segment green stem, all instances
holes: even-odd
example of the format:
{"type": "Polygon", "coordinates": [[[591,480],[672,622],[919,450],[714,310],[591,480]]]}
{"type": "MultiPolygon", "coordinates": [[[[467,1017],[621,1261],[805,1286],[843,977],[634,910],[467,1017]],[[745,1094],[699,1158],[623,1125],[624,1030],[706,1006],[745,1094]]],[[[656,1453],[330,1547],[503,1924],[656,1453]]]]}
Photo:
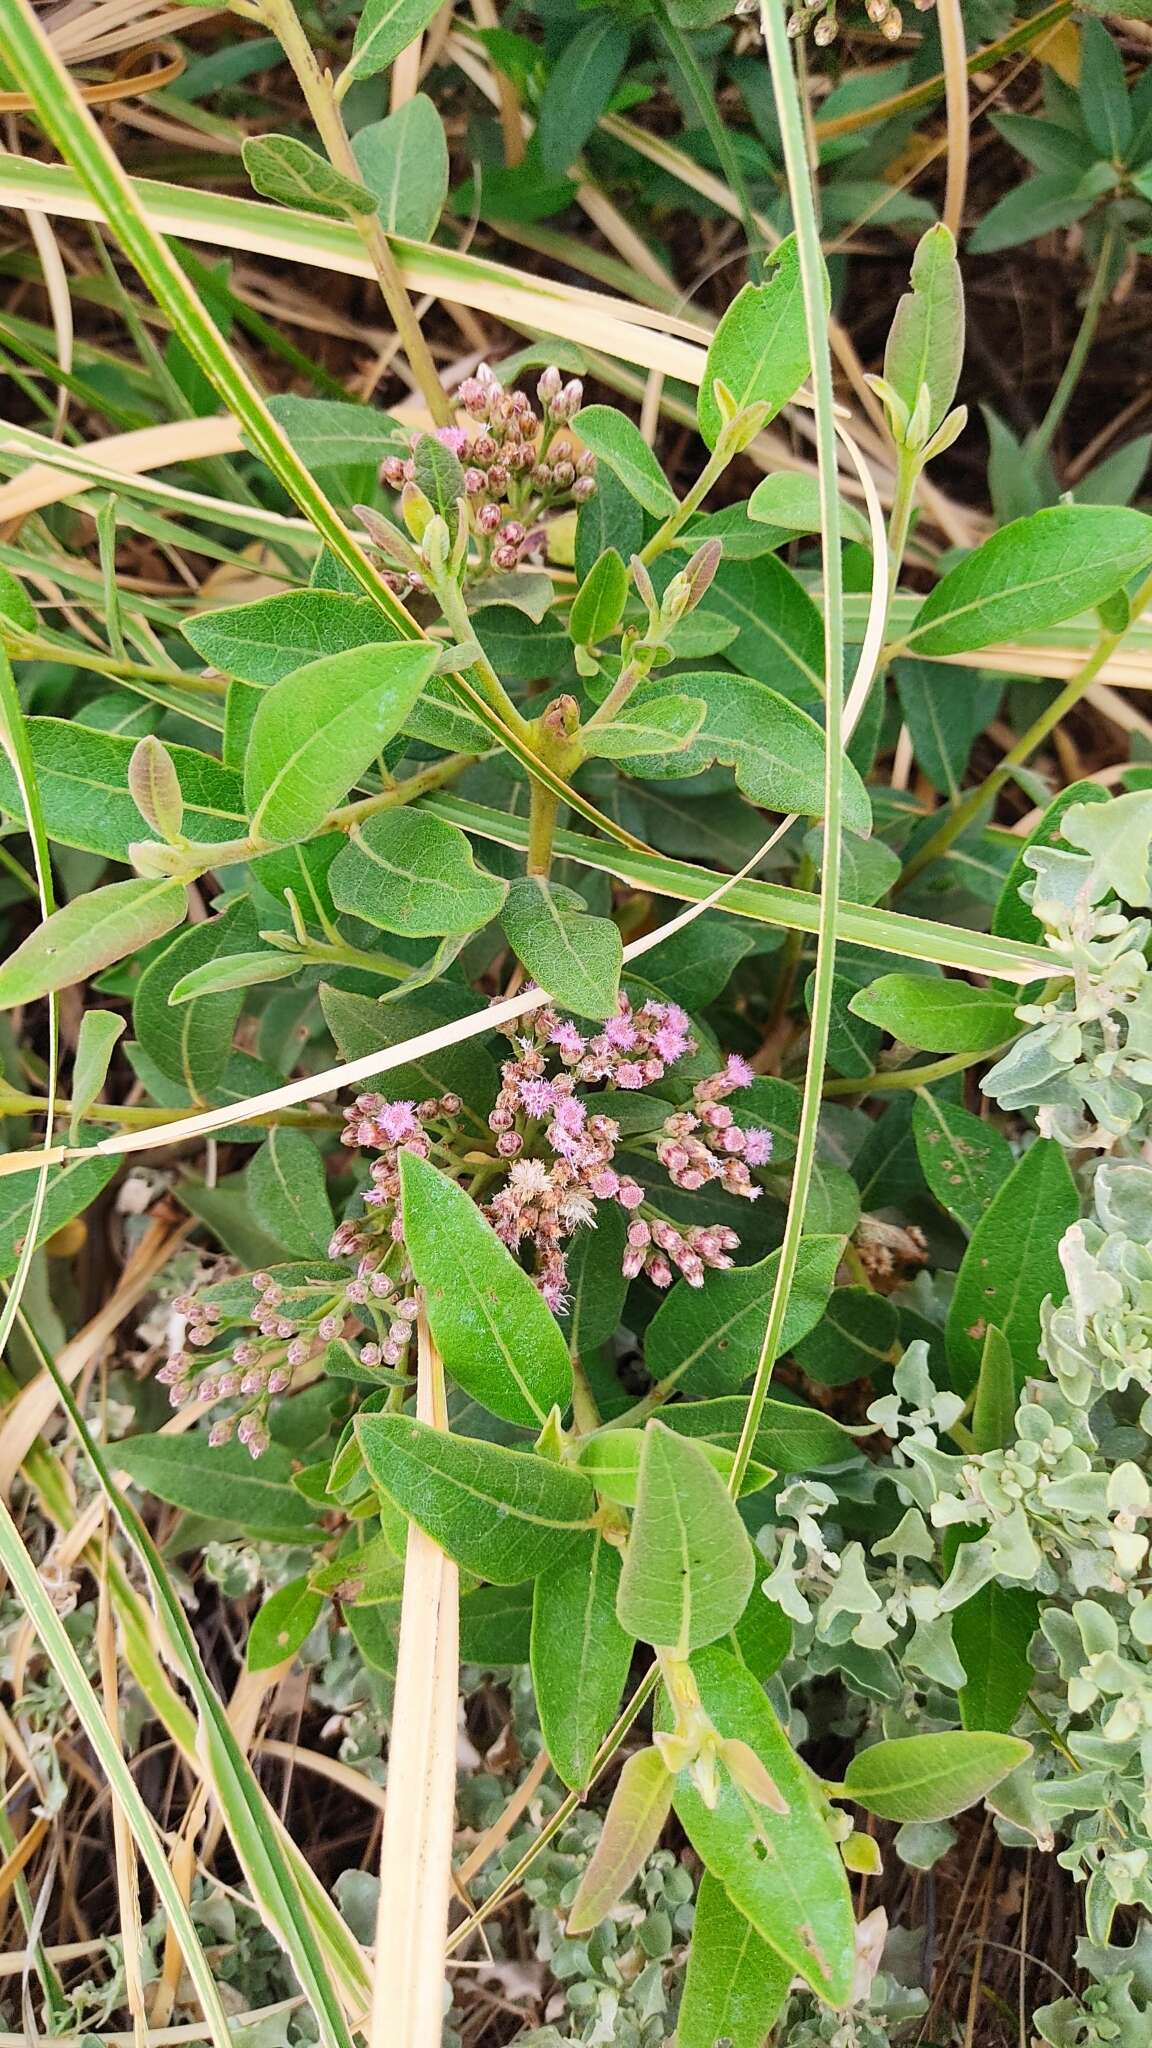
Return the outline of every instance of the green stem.
{"type": "Polygon", "coordinates": [[[760,0],[760,18],[769,60],[795,228],[812,374],[821,506],[826,691],[824,834],[823,863],[809,1042],[795,1164],[777,1274],[752,1389],[728,1485],[731,1496],[738,1497],[752,1456],[796,1270],[815,1159],[822,1086],[831,1022],[840,887],[843,750],[843,640],[839,486],[833,386],[824,299],[825,273],[808,162],[803,119],[786,24],[784,0],[760,0]]]}
{"type": "Polygon", "coordinates": [[[921,467],[915,455],[902,447],[898,451],[898,459],[894,494],[888,528],[889,577],[888,587],[888,608],[890,612],[903,562],[921,467]]]}
{"type": "Polygon", "coordinates": [[[722,439],[719,447],[713,452],[696,481],[674,512],[669,515],[641,550],[640,559],[646,566],[663,554],[671,546],[687,520],[698,510],[713,485],[730,465],[733,456],[722,439]]]}
{"type": "Polygon", "coordinates": [[[550,871],[553,854],[553,844],[558,812],[558,802],[553,792],[541,783],[534,781],[531,788],[529,816],[529,834],[527,856],[527,871],[529,875],[546,879],[550,871]]]}
{"type": "Polygon", "coordinates": [[[639,661],[634,660],[625,662],[615,683],[595,713],[585,721],[582,732],[593,731],[611,722],[629,698],[637,685],[645,676],[647,672],[639,661]]]}
{"type": "Polygon", "coordinates": [[[453,781],[482,758],[472,753],[457,753],[448,756],[413,775],[402,779],[379,793],[340,807],[329,815],[317,836],[336,830],[349,831],[364,820],[382,811],[403,806],[453,781]]]}
{"type": "MultiPolygon", "coordinates": [[[[291,0],[263,0],[261,12],[265,23],[280,42],[296,76],[321,139],[334,168],[357,183],[363,183],[329,75],[322,71],[291,0]]],[[[413,374],[434,421],[441,426],[453,423],[453,409],[410,301],[394,255],[377,215],[356,215],[353,222],[374,269],[382,295],[413,374]]]]}
{"type": "MultiPolygon", "coordinates": [[[[98,1125],[110,1125],[125,1129],[148,1128],[167,1122],[175,1122],[187,1116],[187,1109],[162,1109],[150,1104],[123,1105],[97,1102],[82,1112],[82,1121],[98,1125]]],[[[342,1116],[316,1111],[287,1109],[265,1115],[245,1116],[242,1121],[255,1125],[274,1122],[302,1129],[340,1129],[343,1124],[342,1116]]],[[[44,1096],[13,1089],[0,1082],[0,1116],[19,1115],[43,1115],[49,1104],[44,1096]]],[[[57,1099],[55,1108],[58,1117],[67,1118],[73,1114],[73,1104],[68,1099],[57,1099]]]]}
{"type": "Polygon", "coordinates": [[[1107,294],[1118,237],[1116,228],[1109,228],[1103,237],[1081,323],[1056,390],[1041,423],[1029,440],[1028,452],[1033,455],[1047,453],[1067,411],[1094,341],[1107,294]]]}
{"type": "Polygon", "coordinates": [[[992,803],[1016,771],[1045,740],[1067,714],[1076,707],[1097,675],[1152,599],[1152,579],[1150,575],[1131,600],[1129,622],[1124,628],[1103,633],[1090,657],[1003,758],[1000,764],[952,811],[906,865],[892,892],[897,894],[947,850],[987,804],[992,803]]]}
{"type": "Polygon", "coordinates": [[[933,1062],[914,1067],[883,1069],[863,1078],[835,1078],[825,1082],[823,1093],[828,1098],[859,1096],[926,1087],[937,1081],[966,1070],[983,1060],[994,1060],[1005,1048],[1001,1046],[976,1053],[957,1053],[933,1062]]]}
{"type": "Polygon", "coordinates": [[[145,683],[198,692],[221,698],[227,695],[227,683],[220,678],[206,676],[176,668],[157,668],[132,662],[113,653],[103,654],[82,644],[24,630],[5,619],[0,625],[0,643],[11,659],[58,661],[65,658],[71,665],[126,683],[145,683]]]}

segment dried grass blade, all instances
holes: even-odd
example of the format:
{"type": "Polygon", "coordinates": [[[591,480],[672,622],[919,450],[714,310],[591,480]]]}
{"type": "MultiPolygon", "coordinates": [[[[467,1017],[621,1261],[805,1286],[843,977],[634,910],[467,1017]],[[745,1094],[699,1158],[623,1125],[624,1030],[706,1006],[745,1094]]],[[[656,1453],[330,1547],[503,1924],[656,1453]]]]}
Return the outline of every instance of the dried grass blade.
{"type": "MultiPolygon", "coordinates": [[[[375,1983],[368,2038],[370,2048],[439,2048],[443,2024],[443,1996],[454,1818],[458,1657],[458,1573],[456,1565],[414,1522],[409,1524],[383,1839],[375,1957],[375,1983]]],[[[442,1365],[423,1314],[418,1327],[418,1415],[433,1427],[448,1427],[442,1365]]]]}

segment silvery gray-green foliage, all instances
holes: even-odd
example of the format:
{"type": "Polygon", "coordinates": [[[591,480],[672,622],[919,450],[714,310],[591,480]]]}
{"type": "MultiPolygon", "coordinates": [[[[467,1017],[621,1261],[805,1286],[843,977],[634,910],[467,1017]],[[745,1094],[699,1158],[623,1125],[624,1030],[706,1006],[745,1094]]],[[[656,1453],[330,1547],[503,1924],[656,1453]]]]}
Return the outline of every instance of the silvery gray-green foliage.
{"type": "Polygon", "coordinates": [[[1152,1089],[1152,980],[1145,951],[1152,928],[1146,918],[1130,918],[1116,903],[1117,894],[1136,907],[1148,904],[1147,850],[1150,810],[1148,793],[1136,792],[1105,805],[1077,804],[1061,820],[1064,835],[1078,851],[1048,846],[1031,847],[1023,857],[1035,877],[1020,892],[1044,927],[1058,970],[1068,977],[1048,999],[1020,1006],[1016,1015],[1032,1027],[985,1077],[983,1090],[1005,1109],[1035,1108],[1040,1131],[1070,1146],[1090,1145],[1107,1148],[1124,1137],[1136,1142],[1147,1133],[1148,1090],[1152,1089]]]}

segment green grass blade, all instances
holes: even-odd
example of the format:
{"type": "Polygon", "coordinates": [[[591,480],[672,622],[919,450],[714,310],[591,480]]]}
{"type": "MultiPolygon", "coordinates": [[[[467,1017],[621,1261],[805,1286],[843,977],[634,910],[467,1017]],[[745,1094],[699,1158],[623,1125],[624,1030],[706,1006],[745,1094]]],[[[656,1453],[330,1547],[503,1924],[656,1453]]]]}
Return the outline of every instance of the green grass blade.
{"type": "MultiPolygon", "coordinates": [[[[341,2002],[326,1968],[310,1910],[306,1909],[299,1884],[284,1855],[278,1825],[234,1733],[225,1709],[206,1673],[187,1616],[142,1519],[117,1484],[101,1446],[95,1441],[65,1379],[25,1326],[123,1532],[142,1565],[169,1649],[195,1704],[199,1720],[198,1752],[259,1911],[287,1954],[317,2018],[322,2038],[332,2048],[352,2048],[341,2002]]],[[[330,1906],[328,1919],[338,1919],[330,1906]]]]}
{"type": "Polygon", "coordinates": [[[57,1677],[67,1693],[110,1788],[130,1826],[138,1848],[178,1940],[215,2048],[232,2048],[232,2036],[210,1966],[169,1863],[167,1852],[104,1716],[101,1703],[13,1521],[7,1505],[0,1501],[0,1560],[17,1599],[40,1640],[57,1677]]]}

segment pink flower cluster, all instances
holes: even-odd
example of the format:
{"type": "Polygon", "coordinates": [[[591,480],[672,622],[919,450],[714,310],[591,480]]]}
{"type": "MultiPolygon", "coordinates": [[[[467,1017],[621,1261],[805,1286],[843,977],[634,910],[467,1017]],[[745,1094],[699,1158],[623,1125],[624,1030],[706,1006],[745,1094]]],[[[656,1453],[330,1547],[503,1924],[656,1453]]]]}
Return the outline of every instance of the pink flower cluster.
{"type": "Polygon", "coordinates": [[[746,1129],[738,1124],[723,1098],[750,1084],[754,1077],[745,1060],[731,1055],[722,1072],[696,1084],[693,1093],[694,1110],[679,1111],[665,1120],[656,1155],[676,1185],[692,1192],[718,1179],[728,1193],[755,1200],[759,1192],[751,1177],[750,1168],[766,1165],[772,1154],[772,1132],[759,1127],[746,1129]]]}
{"type": "MultiPolygon", "coordinates": [[[[545,1006],[514,1041],[489,1118],[496,1153],[488,1166],[473,1158],[483,1180],[502,1174],[501,1185],[480,1204],[501,1239],[527,1266],[550,1309],[561,1313],[569,1299],[567,1255],[576,1232],[596,1227],[599,1205],[614,1203],[628,1218],[622,1272],[667,1289],[678,1275],[700,1287],[708,1270],[729,1268],[740,1238],[727,1224],[705,1222],[681,1228],[659,1212],[646,1188],[618,1160],[623,1118],[611,1113],[619,1097],[650,1088],[696,1048],[685,1012],[674,1003],[651,998],[636,1009],[623,993],[614,1016],[590,1032],[545,1006]]],[[[294,1372],[335,1341],[356,1334],[360,1366],[393,1371],[405,1363],[418,1313],[417,1291],[403,1238],[399,1164],[403,1151],[452,1160],[462,1103],[452,1092],[417,1103],[365,1092],[346,1109],[342,1145],[372,1156],[361,1212],[338,1223],[328,1247],[329,1261],[354,1267],[346,1280],[304,1266],[251,1276],[255,1300],[249,1310],[186,1296],[173,1305],[186,1322],[185,1347],[175,1351],[159,1374],[174,1404],[241,1398],[249,1406],[214,1423],[209,1441],[223,1444],[234,1434],[256,1457],[268,1442],[268,1400],[290,1388],[294,1372]],[[196,1356],[223,1340],[228,1347],[210,1357],[196,1356]],[[226,1333],[237,1321],[246,1328],[233,1342],[226,1333]]],[[[736,1057],[692,1088],[691,1105],[662,1116],[654,1103],[650,1124],[629,1111],[629,1147],[664,1168],[673,1184],[690,1192],[716,1181],[726,1192],[753,1201],[760,1193],[751,1171],[771,1158],[771,1133],[739,1125],[725,1099],[753,1081],[752,1069],[736,1057]]]]}
{"type": "MultiPolygon", "coordinates": [[[[597,1203],[614,1201],[631,1217],[622,1269],[631,1278],[643,1272],[657,1287],[668,1287],[677,1273],[697,1287],[708,1268],[728,1268],[740,1239],[727,1225],[691,1226],[682,1231],[653,1211],[639,1182],[614,1164],[621,1124],[606,1112],[613,1090],[632,1092],[657,1084],[682,1057],[696,1050],[686,1014],[676,1004],[650,999],[637,1011],[623,992],[615,1015],[591,1036],[547,1008],[536,1015],[531,1036],[517,1038],[517,1056],[503,1064],[501,1088],[489,1120],[500,1156],[513,1161],[507,1181],[485,1208],[501,1240],[518,1253],[530,1246],[536,1282],[552,1310],[562,1311],[568,1299],[566,1242],[579,1227],[595,1226],[597,1203]],[[575,1090],[601,1083],[600,1111],[575,1090]],[[539,1156],[540,1137],[548,1152],[539,1156]]],[[[695,1189],[716,1178],[728,1191],[754,1201],[760,1192],[749,1170],[771,1157],[771,1133],[738,1127],[722,1099],[754,1078],[744,1062],[733,1058],[721,1072],[697,1084],[692,1094],[696,1112],[676,1112],[664,1121],[655,1154],[679,1186],[695,1189]]]]}
{"type": "MultiPolygon", "coordinates": [[[[580,407],[584,391],[578,379],[566,383],[554,365],[543,372],[537,384],[538,413],[524,391],[507,391],[491,368],[482,363],[474,375],[463,380],[455,396],[476,430],[457,425],[439,428],[435,436],[463,463],[463,489],[482,548],[483,566],[507,573],[542,543],[542,530],[533,524],[546,509],[585,502],[595,494],[595,457],[588,451],[578,453],[563,429],[580,407]]],[[[380,480],[398,491],[415,479],[414,460],[396,455],[384,458],[380,480]]]]}

